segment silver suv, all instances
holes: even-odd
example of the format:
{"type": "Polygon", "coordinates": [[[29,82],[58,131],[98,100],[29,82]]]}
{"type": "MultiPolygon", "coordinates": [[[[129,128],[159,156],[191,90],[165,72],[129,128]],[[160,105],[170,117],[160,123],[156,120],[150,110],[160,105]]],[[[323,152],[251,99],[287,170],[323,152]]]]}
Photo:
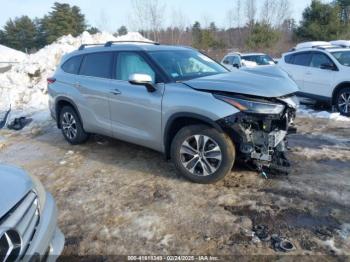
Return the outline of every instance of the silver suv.
{"type": "Polygon", "coordinates": [[[45,191],[41,183],[35,177],[31,177],[22,170],[11,166],[0,165],[0,262],[19,261],[55,261],[62,251],[64,246],[64,237],[57,225],[57,210],[55,202],[51,195],[45,191]]]}
{"type": "Polygon", "coordinates": [[[171,158],[179,172],[192,181],[200,183],[209,183],[217,181],[230,172],[236,160],[241,159],[252,164],[260,170],[267,169],[278,169],[289,166],[284,154],[285,148],[285,138],[296,111],[297,101],[294,94],[298,89],[295,83],[282,70],[247,72],[237,71],[233,73],[203,54],[191,48],[161,45],[154,43],[109,42],[98,46],[83,45],[79,49],[65,56],[53,77],[48,79],[49,101],[51,113],[66,140],[73,145],[85,142],[91,133],[100,134],[144,146],[166,154],[166,158],[171,158]]]}

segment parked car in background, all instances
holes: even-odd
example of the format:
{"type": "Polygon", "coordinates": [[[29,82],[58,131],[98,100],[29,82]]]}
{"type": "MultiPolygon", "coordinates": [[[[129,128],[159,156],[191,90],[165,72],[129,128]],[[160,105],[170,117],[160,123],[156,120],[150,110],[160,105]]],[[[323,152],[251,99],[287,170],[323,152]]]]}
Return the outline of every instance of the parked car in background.
{"type": "Polygon", "coordinates": [[[0,261],[46,261],[55,261],[62,251],[64,244],[64,237],[57,225],[57,210],[55,202],[51,195],[45,191],[42,185],[37,178],[30,176],[20,169],[13,167],[4,165],[0,165],[0,261]]]}
{"type": "Polygon", "coordinates": [[[101,134],[154,149],[163,153],[167,158],[171,158],[179,172],[192,181],[200,183],[211,183],[220,180],[230,172],[237,158],[242,158],[253,163],[260,171],[264,168],[280,169],[289,166],[284,154],[286,136],[295,115],[297,104],[294,93],[298,90],[296,85],[285,72],[278,76],[261,73],[238,71],[233,74],[210,58],[191,48],[155,44],[137,43],[108,42],[98,47],[89,47],[85,45],[64,57],[53,77],[48,79],[49,105],[52,115],[66,140],[73,145],[85,142],[91,133],[101,134]]]}
{"type": "Polygon", "coordinates": [[[317,101],[325,102],[333,106],[343,115],[350,116],[350,41],[335,41],[331,42],[310,42],[302,43],[283,55],[278,65],[285,70],[295,81],[298,85],[300,89],[299,95],[304,97],[311,98],[317,101]]]}
{"type": "Polygon", "coordinates": [[[274,65],[275,61],[269,56],[265,54],[261,53],[247,53],[243,54],[236,52],[232,53],[230,53],[224,57],[222,61],[221,60],[221,64],[227,68],[232,71],[236,69],[247,67],[249,68],[266,65],[274,65]]]}

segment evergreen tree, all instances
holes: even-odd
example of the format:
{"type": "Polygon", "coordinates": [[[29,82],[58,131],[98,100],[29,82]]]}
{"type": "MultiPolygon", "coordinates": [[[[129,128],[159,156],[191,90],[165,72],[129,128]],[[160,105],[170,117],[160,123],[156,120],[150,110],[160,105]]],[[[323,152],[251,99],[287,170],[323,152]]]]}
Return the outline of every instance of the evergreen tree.
{"type": "Polygon", "coordinates": [[[192,31],[193,45],[194,47],[199,49],[201,48],[202,40],[202,31],[200,23],[197,20],[192,27],[192,31]]]}
{"type": "Polygon", "coordinates": [[[252,49],[270,48],[272,46],[278,41],[280,37],[280,33],[276,30],[270,25],[266,23],[253,23],[252,26],[251,33],[247,39],[246,43],[249,48],[252,49]]]}
{"type": "Polygon", "coordinates": [[[339,6],[341,10],[341,18],[342,20],[345,24],[349,24],[350,20],[350,0],[336,0],[336,2],[339,6]]]}
{"type": "Polygon", "coordinates": [[[34,47],[35,47],[37,34],[36,27],[33,21],[27,16],[23,16],[18,18],[8,20],[5,25],[3,30],[0,35],[1,42],[0,43],[9,46],[9,47],[23,51],[28,51],[34,47]]]}
{"type": "Polygon", "coordinates": [[[323,3],[318,0],[313,0],[310,6],[305,9],[303,13],[303,18],[299,26],[296,30],[296,35],[299,39],[304,40],[323,40],[327,41],[339,38],[346,33],[346,27],[342,21],[341,10],[339,5],[335,4],[329,4],[323,3]]]}
{"type": "Polygon", "coordinates": [[[96,34],[100,32],[100,30],[98,28],[94,27],[89,27],[91,28],[87,29],[87,33],[88,32],[91,34],[96,34]]]}
{"type": "Polygon", "coordinates": [[[121,36],[126,35],[128,32],[128,30],[126,26],[121,26],[117,31],[118,35],[121,36]]]}
{"type": "Polygon", "coordinates": [[[75,6],[72,7],[68,4],[55,2],[51,12],[43,18],[41,31],[45,36],[47,43],[51,43],[60,37],[64,35],[70,34],[76,36],[80,34],[86,30],[86,26],[85,17],[81,12],[79,7],[75,6]]]}

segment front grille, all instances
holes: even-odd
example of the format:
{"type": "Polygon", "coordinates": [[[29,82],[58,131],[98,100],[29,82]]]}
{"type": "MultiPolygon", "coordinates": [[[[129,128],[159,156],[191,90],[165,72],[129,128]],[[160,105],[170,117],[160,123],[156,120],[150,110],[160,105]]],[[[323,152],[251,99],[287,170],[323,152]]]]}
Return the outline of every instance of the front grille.
{"type": "Polygon", "coordinates": [[[38,198],[36,194],[31,191],[18,203],[7,214],[0,222],[0,227],[7,228],[11,228],[16,230],[20,234],[22,241],[22,245],[20,257],[24,258],[23,257],[26,253],[32,241],[39,223],[40,218],[38,198]]]}

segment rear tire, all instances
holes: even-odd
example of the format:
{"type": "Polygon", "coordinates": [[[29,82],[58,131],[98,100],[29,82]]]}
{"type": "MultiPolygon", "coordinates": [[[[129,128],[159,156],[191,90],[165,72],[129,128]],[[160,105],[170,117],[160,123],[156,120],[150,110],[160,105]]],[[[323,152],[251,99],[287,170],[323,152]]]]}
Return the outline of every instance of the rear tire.
{"type": "Polygon", "coordinates": [[[231,172],[235,159],[235,148],[231,139],[224,133],[219,132],[214,128],[204,125],[190,125],[182,128],[175,136],[171,145],[171,158],[177,170],[185,177],[193,182],[198,183],[207,184],[214,183],[222,179],[231,172]]]}
{"type": "Polygon", "coordinates": [[[336,106],[341,115],[348,116],[349,118],[350,114],[350,87],[344,87],[346,88],[342,88],[337,94],[336,101],[336,106]]]}
{"type": "Polygon", "coordinates": [[[62,132],[62,133],[64,137],[70,144],[75,145],[81,144],[86,142],[89,138],[89,134],[84,131],[82,124],[78,115],[75,110],[75,109],[70,106],[66,106],[61,109],[59,120],[62,132]]]}

